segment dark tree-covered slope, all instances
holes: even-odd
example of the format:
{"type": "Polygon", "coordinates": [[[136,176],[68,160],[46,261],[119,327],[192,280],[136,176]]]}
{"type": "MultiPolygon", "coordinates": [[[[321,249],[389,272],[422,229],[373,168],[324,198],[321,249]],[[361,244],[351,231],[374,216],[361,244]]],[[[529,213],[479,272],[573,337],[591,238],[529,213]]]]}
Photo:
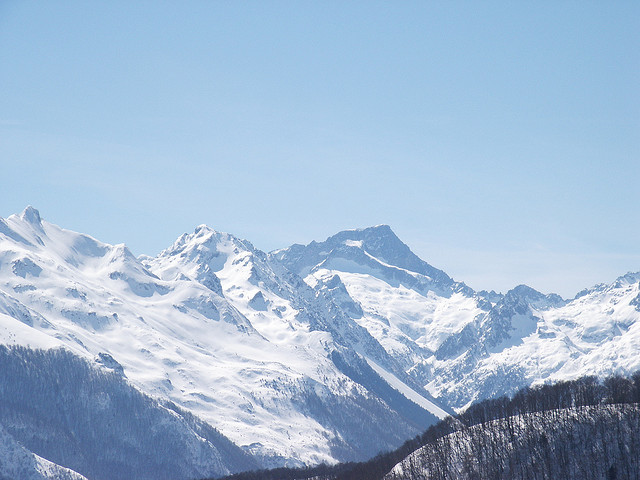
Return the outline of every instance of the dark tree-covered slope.
{"type": "Polygon", "coordinates": [[[54,463],[71,469],[93,480],[140,479],[175,480],[225,474],[246,469],[256,468],[257,464],[239,448],[206,423],[168,403],[163,405],[136,390],[116,373],[93,368],[85,361],[62,349],[46,351],[0,345],[0,424],[6,432],[30,451],[54,463]]]}
{"type": "Polygon", "coordinates": [[[384,480],[414,480],[485,479],[489,480],[578,479],[640,479],[640,409],[638,404],[610,404],[543,411],[499,419],[454,432],[426,445],[407,457],[386,476],[384,480]]]}

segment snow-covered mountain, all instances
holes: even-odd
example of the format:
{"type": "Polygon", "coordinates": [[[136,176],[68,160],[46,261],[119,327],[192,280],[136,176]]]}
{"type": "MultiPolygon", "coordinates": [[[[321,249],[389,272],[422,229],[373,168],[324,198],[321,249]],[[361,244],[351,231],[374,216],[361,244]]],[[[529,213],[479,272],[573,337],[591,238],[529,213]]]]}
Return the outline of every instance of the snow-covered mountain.
{"type": "Polygon", "coordinates": [[[247,242],[202,226],[182,237],[156,258],[135,258],[124,245],[113,246],[43,221],[31,206],[21,214],[0,220],[0,342],[42,348],[63,347],[105,369],[117,372],[143,392],[154,397],[169,400],[212,425],[264,465],[292,465],[366,458],[400,443],[446,414],[366,330],[357,324],[320,289],[313,289],[282,265],[247,242]]]}
{"type": "Polygon", "coordinates": [[[0,343],[48,349],[60,347],[92,362],[94,367],[116,373],[137,389],[158,400],[169,401],[207,422],[264,466],[308,464],[363,459],[402,443],[435,421],[477,399],[513,392],[521,386],[591,374],[628,373],[640,367],[640,274],[628,274],[611,285],[598,285],[569,301],[519,285],[505,295],[474,290],[420,259],[386,226],[340,232],[325,241],[291,247],[268,254],[255,248],[252,243],[201,225],[155,257],[136,257],[123,245],[109,245],[42,220],[37,210],[29,206],[22,214],[0,219],[0,343]]]}
{"type": "Polygon", "coordinates": [[[286,267],[304,277],[307,283],[333,292],[335,300],[353,320],[368,330],[405,369],[436,398],[453,408],[462,409],[474,400],[512,393],[521,387],[547,381],[571,379],[586,375],[604,376],[615,373],[631,373],[640,367],[640,273],[624,275],[611,285],[600,285],[584,291],[568,302],[555,294],[545,295],[525,285],[518,286],[504,294],[475,291],[421,260],[394,235],[389,226],[381,226],[341,232],[320,243],[313,242],[306,246],[296,245],[273,253],[286,267]]]}

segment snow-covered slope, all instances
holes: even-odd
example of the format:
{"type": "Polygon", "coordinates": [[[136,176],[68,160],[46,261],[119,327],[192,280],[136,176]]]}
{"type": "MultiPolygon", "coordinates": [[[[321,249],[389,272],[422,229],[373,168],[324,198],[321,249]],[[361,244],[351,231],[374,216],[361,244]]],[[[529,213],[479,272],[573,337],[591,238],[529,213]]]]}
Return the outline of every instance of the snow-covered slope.
{"type": "Polygon", "coordinates": [[[307,246],[295,245],[287,249],[277,251],[272,254],[291,270],[303,276],[308,283],[330,291],[336,300],[351,317],[378,339],[388,352],[408,369],[433,353],[450,334],[463,327],[488,308],[487,302],[477,297],[471,289],[462,283],[455,282],[443,272],[421,260],[395,236],[388,226],[382,225],[361,230],[344,231],[320,243],[313,242],[307,246]]]}
{"type": "Polygon", "coordinates": [[[297,276],[247,242],[202,226],[179,240],[156,258],[135,258],[124,245],[113,246],[45,222],[31,206],[22,213],[0,221],[0,337],[3,343],[43,347],[62,346],[126,377],[134,385],[150,395],[172,401],[210,423],[266,465],[313,463],[364,458],[396,445],[437,419],[422,408],[402,409],[392,393],[372,387],[383,381],[374,371],[351,366],[363,353],[411,385],[413,381],[366,330],[357,324],[319,290],[312,289],[297,276]]]}
{"type": "Polygon", "coordinates": [[[627,274],[610,285],[602,285],[578,295],[575,299],[565,302],[554,296],[533,300],[522,293],[522,286],[512,290],[483,318],[474,325],[469,335],[472,340],[467,348],[430,360],[433,376],[426,386],[434,395],[445,398],[453,405],[461,407],[474,400],[512,393],[522,386],[576,378],[588,375],[607,376],[615,373],[628,374],[640,369],[640,311],[635,304],[640,293],[640,274],[627,274]]]}
{"type": "MultiPolygon", "coordinates": [[[[258,250],[249,242],[202,225],[193,234],[183,235],[169,248],[156,257],[143,259],[145,266],[165,281],[172,282],[189,277],[215,290],[246,319],[258,336],[259,350],[275,364],[272,377],[265,378],[264,368],[254,367],[257,377],[263,383],[279,384],[276,390],[285,386],[285,392],[270,392],[262,385],[264,398],[278,397],[281,404],[260,434],[253,427],[249,432],[254,442],[259,441],[275,450],[293,442],[298,450],[305,445],[314,456],[305,458],[306,462],[329,461],[329,449],[323,458],[318,456],[324,445],[331,446],[332,429],[341,430],[337,424],[332,427],[330,419],[322,419],[320,426],[313,410],[291,417],[300,407],[294,404],[307,402],[295,395],[319,397],[321,403],[331,396],[338,396],[340,402],[355,402],[359,396],[369,396],[367,383],[358,378],[356,384],[335,365],[330,354],[345,349],[366,353],[411,383],[410,379],[367,330],[356,324],[321,291],[313,289],[273,258],[258,250]],[[356,396],[347,393],[355,387],[356,396]],[[298,439],[289,438],[298,431],[298,439]]],[[[222,420],[239,424],[238,431],[249,419],[239,417],[235,413],[222,420]]],[[[244,394],[251,398],[259,391],[261,385],[255,384],[244,394]]],[[[237,440],[247,442],[248,438],[244,436],[237,440]]],[[[291,458],[293,451],[288,451],[285,456],[291,458]]]]}

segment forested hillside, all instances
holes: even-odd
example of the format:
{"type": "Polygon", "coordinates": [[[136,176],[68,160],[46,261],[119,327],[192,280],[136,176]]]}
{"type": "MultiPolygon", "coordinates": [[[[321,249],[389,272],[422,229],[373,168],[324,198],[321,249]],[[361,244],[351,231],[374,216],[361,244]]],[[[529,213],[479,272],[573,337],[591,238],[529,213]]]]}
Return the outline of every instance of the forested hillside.
{"type": "Polygon", "coordinates": [[[612,404],[551,410],[498,419],[454,432],[426,445],[407,457],[386,476],[385,480],[506,479],[640,479],[640,411],[637,404],[612,404]]]}
{"type": "Polygon", "coordinates": [[[594,377],[524,389],[512,397],[487,400],[473,405],[457,418],[449,418],[430,428],[423,434],[407,442],[398,450],[380,455],[368,462],[310,469],[267,471],[240,474],[229,477],[235,480],[303,479],[326,480],[384,480],[541,479],[576,478],[613,479],[640,479],[640,371],[631,378],[609,377],[601,383],[594,377]]]}
{"type": "MultiPolygon", "coordinates": [[[[162,405],[132,387],[117,373],[92,367],[88,362],[63,349],[38,350],[0,345],[0,424],[5,444],[13,440],[40,457],[79,473],[92,480],[121,479],[177,480],[224,474],[257,466],[253,459],[206,423],[168,403],[162,405]]],[[[5,455],[0,457],[0,475],[12,471],[5,455]]]]}

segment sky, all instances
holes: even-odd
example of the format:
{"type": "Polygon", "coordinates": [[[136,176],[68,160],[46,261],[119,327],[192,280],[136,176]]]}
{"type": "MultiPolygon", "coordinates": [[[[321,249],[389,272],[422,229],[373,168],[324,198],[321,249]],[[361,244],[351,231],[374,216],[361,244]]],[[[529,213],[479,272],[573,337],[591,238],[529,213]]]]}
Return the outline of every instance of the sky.
{"type": "Polygon", "coordinates": [[[471,287],[504,292],[521,283],[570,298],[582,289],[640,268],[640,1],[483,2],[273,1],[108,2],[0,0],[0,216],[6,217],[33,204],[48,221],[113,244],[126,243],[134,253],[154,255],[201,223],[246,239],[264,251],[324,239],[341,230],[387,223],[420,257],[471,287]]]}

